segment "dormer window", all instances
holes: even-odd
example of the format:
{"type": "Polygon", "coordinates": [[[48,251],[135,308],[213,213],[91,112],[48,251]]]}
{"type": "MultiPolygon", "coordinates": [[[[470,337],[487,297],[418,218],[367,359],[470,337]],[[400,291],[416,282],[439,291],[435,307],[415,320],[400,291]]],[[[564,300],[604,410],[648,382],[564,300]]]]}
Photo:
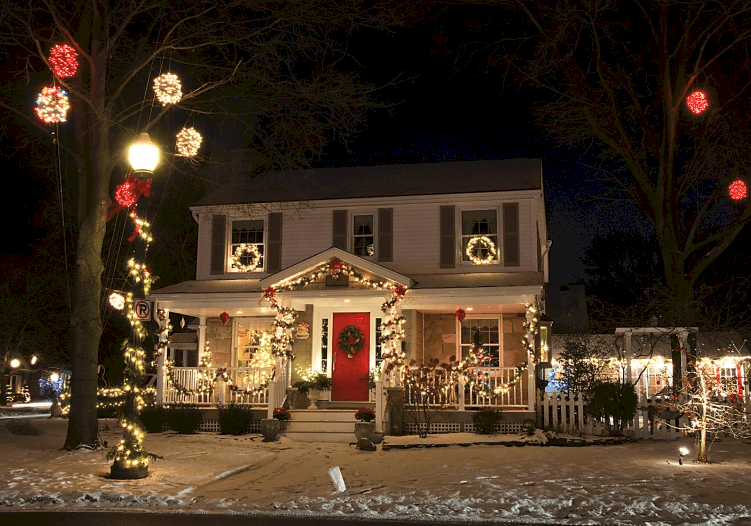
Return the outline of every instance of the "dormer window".
{"type": "Polygon", "coordinates": [[[256,262],[256,271],[262,272],[264,268],[264,220],[234,220],[232,224],[230,252],[230,268],[232,272],[242,272],[240,265],[246,267],[251,266],[253,257],[247,250],[240,255],[237,259],[237,265],[234,261],[232,257],[242,245],[248,246],[253,245],[260,257],[260,261],[256,262]]]}

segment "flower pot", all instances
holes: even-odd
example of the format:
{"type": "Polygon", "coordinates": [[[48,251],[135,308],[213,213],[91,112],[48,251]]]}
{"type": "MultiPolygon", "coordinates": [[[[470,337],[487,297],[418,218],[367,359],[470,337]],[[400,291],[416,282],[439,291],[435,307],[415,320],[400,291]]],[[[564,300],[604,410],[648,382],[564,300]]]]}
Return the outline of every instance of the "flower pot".
{"type": "Polygon", "coordinates": [[[261,420],[261,432],[264,437],[264,442],[270,442],[275,440],[281,428],[281,422],[276,419],[272,418],[270,419],[265,419],[261,420]]]}
{"type": "Polygon", "coordinates": [[[318,409],[317,402],[319,400],[320,394],[319,390],[311,387],[308,391],[307,395],[310,401],[310,405],[307,409],[318,409]]]}
{"type": "Polygon", "coordinates": [[[110,468],[110,478],[113,479],[124,480],[141,479],[148,476],[148,465],[142,466],[133,466],[127,467],[113,464],[110,468]]]}

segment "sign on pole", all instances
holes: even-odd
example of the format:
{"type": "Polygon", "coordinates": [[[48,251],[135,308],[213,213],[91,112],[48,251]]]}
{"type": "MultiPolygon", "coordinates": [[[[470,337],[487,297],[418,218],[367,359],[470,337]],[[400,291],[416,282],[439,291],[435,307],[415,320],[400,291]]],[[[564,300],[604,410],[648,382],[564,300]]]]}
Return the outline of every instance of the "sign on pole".
{"type": "Polygon", "coordinates": [[[139,321],[147,321],[151,319],[152,313],[152,303],[150,300],[142,299],[135,299],[134,302],[134,312],[135,318],[139,321]]]}

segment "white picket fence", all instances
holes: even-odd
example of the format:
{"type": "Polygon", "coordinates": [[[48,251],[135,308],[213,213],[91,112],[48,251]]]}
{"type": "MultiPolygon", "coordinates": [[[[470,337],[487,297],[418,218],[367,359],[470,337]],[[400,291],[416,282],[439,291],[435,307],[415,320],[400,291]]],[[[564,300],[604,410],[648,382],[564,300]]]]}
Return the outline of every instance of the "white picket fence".
{"type": "MultiPolygon", "coordinates": [[[[538,426],[544,429],[550,427],[559,432],[581,436],[607,436],[607,429],[604,423],[595,421],[586,415],[586,408],[587,402],[580,396],[571,396],[567,399],[564,393],[544,393],[538,403],[538,426]]],[[[625,435],[634,438],[646,438],[670,440],[682,437],[688,419],[684,417],[667,422],[651,415],[647,410],[637,409],[634,421],[628,424],[624,431],[625,435]]]]}

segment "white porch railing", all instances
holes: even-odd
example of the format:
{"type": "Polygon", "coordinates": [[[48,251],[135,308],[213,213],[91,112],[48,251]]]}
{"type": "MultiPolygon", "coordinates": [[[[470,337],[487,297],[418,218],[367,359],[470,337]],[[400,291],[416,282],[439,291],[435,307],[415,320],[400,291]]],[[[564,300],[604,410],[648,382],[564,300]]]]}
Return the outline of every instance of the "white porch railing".
{"type": "Polygon", "coordinates": [[[273,410],[277,407],[283,406],[287,393],[287,388],[290,384],[291,380],[290,363],[292,361],[285,358],[276,357],[276,370],[278,373],[272,382],[269,383],[268,396],[267,418],[273,418],[273,410]]]}
{"type": "Polygon", "coordinates": [[[202,392],[190,392],[198,388],[199,372],[204,378],[214,379],[221,368],[213,367],[209,368],[173,367],[172,372],[172,381],[166,381],[163,403],[190,403],[202,405],[233,402],[238,404],[261,405],[268,405],[269,395],[269,390],[266,386],[274,371],[274,367],[262,368],[223,368],[230,381],[226,382],[221,374],[214,382],[214,391],[202,392]]]}
{"type": "MultiPolygon", "coordinates": [[[[437,375],[428,379],[428,385],[433,387],[433,393],[428,395],[428,405],[457,409],[461,411],[466,409],[489,408],[507,408],[529,410],[534,410],[534,401],[528,400],[527,391],[524,385],[527,376],[524,374],[517,378],[517,367],[492,367],[482,369],[488,371],[489,391],[498,393],[491,396],[483,396],[482,391],[476,386],[463,387],[466,379],[464,375],[459,376],[458,384],[447,390],[437,389],[442,385],[446,385],[448,372],[438,371],[437,375]]],[[[406,405],[415,405],[418,401],[416,395],[407,389],[406,405]]],[[[468,369],[470,375],[473,369],[468,369]]]]}

